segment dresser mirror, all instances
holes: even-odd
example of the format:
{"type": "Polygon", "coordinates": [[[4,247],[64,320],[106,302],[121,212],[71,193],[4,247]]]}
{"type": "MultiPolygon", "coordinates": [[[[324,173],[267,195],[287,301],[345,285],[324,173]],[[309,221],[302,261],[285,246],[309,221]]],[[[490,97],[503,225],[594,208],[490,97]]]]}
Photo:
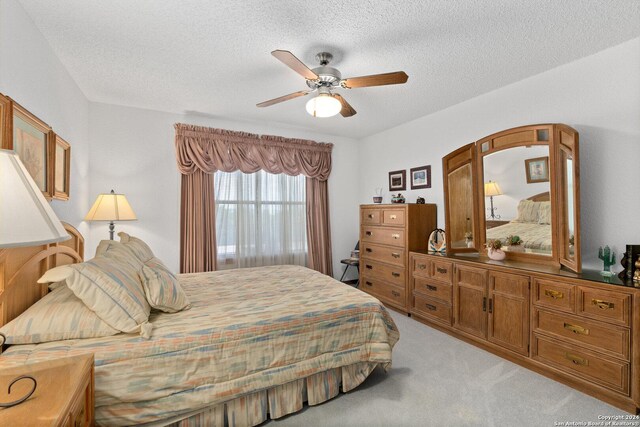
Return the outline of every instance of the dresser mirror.
{"type": "Polygon", "coordinates": [[[493,134],[461,148],[443,158],[446,229],[449,253],[472,252],[486,253],[485,245],[488,241],[499,240],[508,259],[532,262],[550,263],[558,267],[562,265],[573,271],[580,272],[579,192],[578,133],[573,129],[560,123],[518,127],[493,134]]]}

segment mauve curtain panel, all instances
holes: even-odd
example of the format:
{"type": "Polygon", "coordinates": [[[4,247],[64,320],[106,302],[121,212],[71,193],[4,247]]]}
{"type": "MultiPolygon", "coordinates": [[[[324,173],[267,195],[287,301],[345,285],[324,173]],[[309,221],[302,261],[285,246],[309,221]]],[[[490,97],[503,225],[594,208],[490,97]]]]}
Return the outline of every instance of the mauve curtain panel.
{"type": "Polygon", "coordinates": [[[306,179],[307,236],[309,255],[309,267],[327,275],[332,275],[331,249],[327,181],[331,171],[331,155],[333,144],[319,143],[313,141],[247,133],[182,124],[175,124],[175,144],[178,169],[182,175],[181,214],[181,273],[212,271],[216,269],[215,206],[213,183],[213,173],[219,170],[230,172],[239,170],[246,174],[262,170],[273,174],[304,175],[306,179]]]}

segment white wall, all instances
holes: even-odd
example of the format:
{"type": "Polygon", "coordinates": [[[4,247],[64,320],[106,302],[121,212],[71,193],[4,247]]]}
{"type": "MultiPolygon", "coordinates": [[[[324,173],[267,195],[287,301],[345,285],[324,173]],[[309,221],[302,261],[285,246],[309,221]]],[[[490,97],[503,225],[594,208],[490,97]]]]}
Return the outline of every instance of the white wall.
{"type": "Polygon", "coordinates": [[[0,92],[11,97],[53,128],[57,133],[70,143],[72,155],[70,201],[53,201],[52,205],[59,218],[77,227],[83,235],[87,236],[88,226],[82,220],[90,206],[88,173],[89,161],[89,136],[88,125],[89,103],[30,18],[15,0],[0,0],[0,92]]]}
{"type": "MultiPolygon", "coordinates": [[[[179,115],[154,111],[96,103],[90,105],[90,139],[92,148],[90,158],[92,196],[112,189],[126,194],[139,219],[135,222],[116,224],[116,230],[123,230],[147,240],[158,256],[174,271],[179,270],[179,230],[180,176],[177,170],[175,157],[173,124],[179,122],[247,132],[300,138],[333,143],[333,167],[329,182],[330,208],[334,266],[334,275],[339,276],[342,270],[339,260],[348,257],[358,238],[358,206],[357,202],[358,152],[357,141],[349,138],[324,135],[297,129],[193,115],[179,115]]],[[[91,228],[92,246],[88,248],[88,253],[93,254],[99,240],[108,237],[108,226],[104,224],[93,224],[91,228]]]]}
{"type": "Polygon", "coordinates": [[[640,37],[622,44],[448,108],[362,140],[360,146],[359,199],[361,203],[370,202],[374,187],[384,186],[388,190],[387,173],[394,170],[410,168],[426,164],[432,164],[432,189],[407,191],[405,195],[412,203],[419,194],[438,205],[439,226],[444,227],[441,158],[456,148],[498,131],[526,124],[557,122],[570,125],[580,132],[581,178],[582,253],[585,267],[601,267],[602,263],[597,257],[597,246],[608,244],[620,254],[627,243],[640,244],[640,222],[636,219],[640,211],[640,64],[640,37]]]}

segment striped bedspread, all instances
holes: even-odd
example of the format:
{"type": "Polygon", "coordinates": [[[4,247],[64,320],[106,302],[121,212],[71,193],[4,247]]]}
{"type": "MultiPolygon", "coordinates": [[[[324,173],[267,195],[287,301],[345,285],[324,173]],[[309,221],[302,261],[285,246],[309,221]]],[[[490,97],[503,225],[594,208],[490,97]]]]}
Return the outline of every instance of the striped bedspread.
{"type": "Polygon", "coordinates": [[[20,364],[90,352],[95,354],[95,386],[96,422],[100,425],[126,425],[158,421],[229,400],[249,392],[287,383],[329,369],[361,362],[381,363],[384,367],[391,363],[392,347],[399,338],[398,330],[384,307],[373,297],[312,270],[295,266],[275,266],[258,268],[180,275],[180,282],[193,305],[190,310],[172,314],[152,313],[150,320],[154,326],[149,341],[136,335],[119,334],[111,337],[11,346],[1,357],[3,365],[20,364]]]}

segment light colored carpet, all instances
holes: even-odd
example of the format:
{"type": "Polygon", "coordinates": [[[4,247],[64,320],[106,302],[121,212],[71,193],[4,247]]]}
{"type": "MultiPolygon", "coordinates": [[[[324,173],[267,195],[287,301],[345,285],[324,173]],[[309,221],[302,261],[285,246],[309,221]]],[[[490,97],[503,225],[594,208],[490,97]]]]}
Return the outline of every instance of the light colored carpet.
{"type": "Polygon", "coordinates": [[[393,350],[393,366],[387,374],[379,368],[358,388],[315,407],[306,407],[302,412],[266,423],[275,427],[294,426],[539,426],[557,426],[567,422],[599,422],[598,416],[623,415],[627,413],[605,403],[438,331],[401,314],[391,311],[392,315],[400,331],[400,340],[393,350]]]}

